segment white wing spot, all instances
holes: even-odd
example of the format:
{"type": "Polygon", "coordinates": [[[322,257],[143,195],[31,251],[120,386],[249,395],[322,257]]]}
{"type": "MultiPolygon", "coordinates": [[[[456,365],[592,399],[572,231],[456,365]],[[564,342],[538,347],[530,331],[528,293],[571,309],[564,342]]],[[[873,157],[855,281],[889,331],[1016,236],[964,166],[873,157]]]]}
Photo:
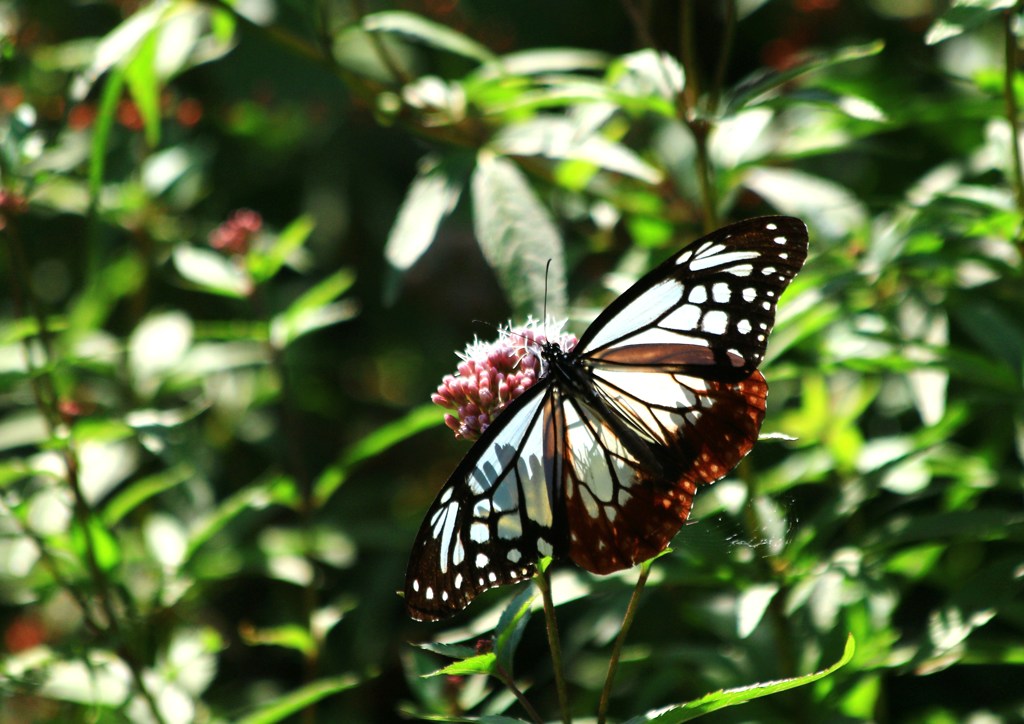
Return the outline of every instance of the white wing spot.
{"type": "Polygon", "coordinates": [[[776,268],[772,266],[767,266],[762,269],[762,274],[766,276],[770,275],[776,272],[776,268]]]}
{"type": "Polygon", "coordinates": [[[483,568],[489,563],[489,559],[487,555],[481,552],[477,554],[475,560],[476,567],[483,568]]]}
{"type": "Polygon", "coordinates": [[[439,502],[442,504],[446,503],[450,500],[452,496],[454,491],[454,487],[450,487],[443,493],[441,498],[439,502]]]}
{"type": "Polygon", "coordinates": [[[756,288],[752,287],[748,287],[743,289],[742,296],[745,302],[752,302],[756,298],[757,294],[756,288]]]}
{"type": "Polygon", "coordinates": [[[518,563],[522,556],[518,549],[513,548],[508,551],[507,556],[508,560],[513,563],[518,563]]]}
{"type": "Polygon", "coordinates": [[[711,310],[704,315],[701,326],[703,331],[714,334],[725,334],[727,329],[728,321],[728,316],[726,312],[722,310],[711,310]]]}
{"type": "Polygon", "coordinates": [[[692,304],[684,304],[670,314],[663,320],[662,324],[667,328],[683,331],[695,330],[700,320],[700,308],[692,304]]]}
{"type": "Polygon", "coordinates": [[[486,543],[490,537],[490,532],[487,523],[475,522],[470,526],[470,539],[476,543],[486,543]]]}
{"type": "Polygon", "coordinates": [[[456,575],[454,580],[454,584],[457,589],[461,588],[463,581],[463,577],[461,573],[456,575]]]}
{"type": "Polygon", "coordinates": [[[753,271],[752,265],[748,264],[742,264],[725,270],[725,271],[738,277],[747,277],[751,275],[753,271]]]}
{"type": "Polygon", "coordinates": [[[771,303],[767,301],[766,301],[762,303],[762,307],[765,311],[769,311],[771,308],[771,303]]]}
{"type": "Polygon", "coordinates": [[[414,592],[419,592],[420,588],[420,584],[418,580],[419,579],[414,579],[412,583],[412,588],[414,592]]]}
{"type": "Polygon", "coordinates": [[[778,254],[778,258],[785,260],[789,258],[789,257],[788,253],[784,252],[782,252],[778,254]]]}
{"type": "Polygon", "coordinates": [[[705,287],[699,285],[691,289],[688,297],[688,301],[693,304],[704,304],[707,300],[707,292],[705,287]]]}
{"type": "Polygon", "coordinates": [[[770,297],[774,297],[776,296],[776,292],[773,290],[767,290],[766,294],[770,297]]]}
{"type": "Polygon", "coordinates": [[[551,556],[553,553],[553,547],[549,542],[542,538],[538,538],[537,545],[537,549],[539,553],[543,556],[551,556]]]}
{"type": "Polygon", "coordinates": [[[787,243],[787,238],[784,236],[778,236],[774,237],[773,241],[778,244],[783,245],[787,243]]]}
{"type": "Polygon", "coordinates": [[[496,574],[494,571],[490,571],[488,575],[488,580],[492,583],[496,582],[497,578],[496,574]]]}
{"type": "Polygon", "coordinates": [[[449,597],[449,595],[447,591],[442,591],[442,595],[441,597],[443,601],[447,601],[449,597]]]}
{"type": "Polygon", "coordinates": [[[715,302],[722,304],[725,304],[729,302],[731,298],[731,289],[728,284],[721,282],[714,284],[712,288],[712,296],[715,302]]]}
{"type": "Polygon", "coordinates": [[[434,596],[433,588],[428,586],[425,591],[425,598],[428,600],[433,600],[434,596]]]}
{"type": "Polygon", "coordinates": [[[779,227],[774,223],[768,223],[765,228],[768,230],[775,230],[779,227]]]}
{"type": "Polygon", "coordinates": [[[752,330],[752,326],[749,320],[745,319],[740,319],[736,326],[738,331],[742,334],[748,334],[752,330]]]}
{"type": "Polygon", "coordinates": [[[452,554],[452,563],[455,567],[462,563],[465,557],[465,549],[461,539],[461,533],[456,539],[452,554]]]}

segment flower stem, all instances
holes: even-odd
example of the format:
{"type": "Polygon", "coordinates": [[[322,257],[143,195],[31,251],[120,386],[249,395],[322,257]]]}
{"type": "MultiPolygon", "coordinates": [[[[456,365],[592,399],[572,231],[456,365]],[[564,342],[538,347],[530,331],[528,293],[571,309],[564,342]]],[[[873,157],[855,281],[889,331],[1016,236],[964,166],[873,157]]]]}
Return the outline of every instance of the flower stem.
{"type": "Polygon", "coordinates": [[[542,595],[549,646],[551,651],[556,687],[563,724],[570,724],[571,720],[569,712],[567,689],[563,667],[559,636],[550,585],[546,565],[541,565],[534,579],[542,595]]]}
{"type": "Polygon", "coordinates": [[[640,573],[626,610],[620,630],[613,645],[606,676],[599,703],[597,718],[598,724],[605,724],[613,682],[621,655],[621,651],[636,614],[640,597],[649,576],[654,559],[651,559],[642,563],[640,567],[640,573]]]}

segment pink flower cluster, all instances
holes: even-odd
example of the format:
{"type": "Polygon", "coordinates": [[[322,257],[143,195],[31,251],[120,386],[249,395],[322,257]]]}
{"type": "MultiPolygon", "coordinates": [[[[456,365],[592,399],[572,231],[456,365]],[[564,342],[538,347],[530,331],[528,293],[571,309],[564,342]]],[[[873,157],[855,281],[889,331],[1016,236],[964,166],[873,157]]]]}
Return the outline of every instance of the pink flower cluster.
{"type": "Polygon", "coordinates": [[[258,212],[243,208],[235,211],[229,218],[210,233],[209,242],[214,249],[232,254],[244,254],[248,251],[250,239],[262,228],[262,217],[258,212]]]}
{"type": "MultiPolygon", "coordinates": [[[[445,423],[459,439],[476,440],[501,411],[511,402],[535,384],[546,372],[540,350],[548,338],[535,329],[537,323],[531,319],[524,326],[499,330],[499,339],[493,342],[475,341],[467,347],[455,375],[446,375],[431,399],[436,404],[456,413],[445,415],[445,423]]],[[[567,353],[578,343],[574,335],[559,332],[555,337],[556,343],[567,353]]]]}

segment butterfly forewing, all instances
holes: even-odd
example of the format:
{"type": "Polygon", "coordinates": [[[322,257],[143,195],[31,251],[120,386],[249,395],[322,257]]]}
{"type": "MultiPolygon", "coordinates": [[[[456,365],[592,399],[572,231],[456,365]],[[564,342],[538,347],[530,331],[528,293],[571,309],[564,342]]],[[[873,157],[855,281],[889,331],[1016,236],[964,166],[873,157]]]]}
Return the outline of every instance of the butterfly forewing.
{"type": "Polygon", "coordinates": [[[629,366],[647,364],[719,379],[743,380],[762,361],[779,296],[799,270],[806,258],[807,236],[803,222],[789,217],[765,217],[732,224],[696,241],[648,274],[607,308],[589,328],[577,348],[579,354],[594,361],[629,366]]]}
{"type": "Polygon", "coordinates": [[[406,578],[406,604],[411,616],[420,620],[437,620],[464,608],[473,597],[487,589],[529,578],[540,555],[553,555],[563,536],[564,525],[554,517],[561,510],[546,481],[560,477],[561,459],[551,444],[559,438],[549,427],[558,423],[558,415],[553,413],[552,390],[543,380],[502,413],[501,422],[488,428],[439,493],[422,524],[414,546],[406,578]]]}
{"type": "Polygon", "coordinates": [[[407,573],[405,596],[411,616],[424,620],[440,619],[463,608],[481,591],[531,576],[538,556],[568,557],[587,570],[603,574],[629,567],[664,550],[688,516],[697,488],[725,476],[752,448],[764,417],[767,385],[757,368],[763,358],[778,298],[803,264],[807,247],[806,228],[797,218],[766,217],[737,223],[697,240],[644,277],[601,313],[570,354],[550,345],[541,350],[549,371],[534,388],[512,403],[480,438],[437,496],[418,534],[407,573]]]}

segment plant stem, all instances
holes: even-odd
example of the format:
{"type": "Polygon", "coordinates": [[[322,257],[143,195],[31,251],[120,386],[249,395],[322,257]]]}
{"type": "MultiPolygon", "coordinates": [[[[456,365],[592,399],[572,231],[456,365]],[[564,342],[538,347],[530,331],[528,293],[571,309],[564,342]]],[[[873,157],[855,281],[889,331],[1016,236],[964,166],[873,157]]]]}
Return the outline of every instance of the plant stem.
{"type": "Polygon", "coordinates": [[[605,724],[612,687],[625,639],[631,627],[637,611],[640,597],[649,576],[654,558],[641,564],[639,576],[626,610],[620,630],[613,645],[605,681],[600,698],[597,716],[597,724],[605,724]]]}
{"type": "Polygon", "coordinates": [[[562,657],[558,631],[550,585],[547,572],[547,566],[541,566],[534,579],[542,595],[549,646],[551,651],[556,687],[563,724],[570,724],[571,720],[569,712],[567,689],[563,668],[562,657]]]}
{"type": "Polygon", "coordinates": [[[543,720],[521,690],[516,685],[512,677],[504,668],[499,665],[496,669],[496,675],[502,682],[514,695],[533,722],[537,724],[542,724],[543,720]]]}
{"type": "Polygon", "coordinates": [[[1014,19],[1021,11],[1022,4],[1019,0],[1013,8],[1004,12],[1005,58],[1004,91],[1007,119],[1010,125],[1014,189],[1018,212],[1024,214],[1024,166],[1022,162],[1018,125],[1019,111],[1015,93],[1014,82],[1017,66],[1017,40],[1013,30],[1014,19]]]}
{"type": "MultiPolygon", "coordinates": [[[[708,147],[708,138],[713,128],[712,123],[700,109],[700,83],[696,57],[695,22],[695,1],[683,0],[680,21],[680,52],[685,74],[685,85],[677,104],[677,114],[690,130],[695,142],[696,166],[701,195],[702,218],[704,232],[708,233],[718,227],[717,208],[717,197],[708,147]]],[[[723,66],[726,61],[720,57],[719,66],[723,66]]]]}
{"type": "Polygon", "coordinates": [[[725,78],[732,49],[735,34],[737,13],[735,0],[727,0],[723,3],[724,9],[723,32],[719,47],[720,48],[717,65],[709,93],[709,109],[713,112],[717,112],[725,82],[725,78]]]}

